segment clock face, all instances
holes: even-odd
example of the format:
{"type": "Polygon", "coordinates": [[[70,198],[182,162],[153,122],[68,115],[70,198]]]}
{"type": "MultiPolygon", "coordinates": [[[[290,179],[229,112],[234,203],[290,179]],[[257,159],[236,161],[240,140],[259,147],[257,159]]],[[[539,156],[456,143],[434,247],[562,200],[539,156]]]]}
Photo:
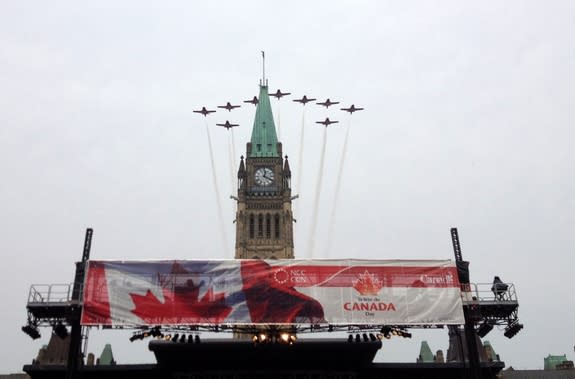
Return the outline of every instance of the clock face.
{"type": "Polygon", "coordinates": [[[255,181],[257,185],[264,186],[268,186],[272,184],[274,180],[274,175],[273,171],[269,168],[265,167],[266,168],[260,168],[256,170],[255,175],[255,181]]]}

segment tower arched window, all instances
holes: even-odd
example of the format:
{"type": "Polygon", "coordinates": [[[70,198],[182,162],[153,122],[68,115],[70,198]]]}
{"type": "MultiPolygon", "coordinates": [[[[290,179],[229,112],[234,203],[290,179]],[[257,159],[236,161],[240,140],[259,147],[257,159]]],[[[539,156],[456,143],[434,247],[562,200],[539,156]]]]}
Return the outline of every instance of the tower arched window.
{"type": "Polygon", "coordinates": [[[263,215],[259,214],[258,217],[258,229],[257,234],[258,238],[262,238],[263,236],[263,215]]]}
{"type": "Polygon", "coordinates": [[[254,216],[253,214],[250,214],[249,219],[249,238],[252,239],[254,238],[255,223],[254,216]]]}
{"type": "Polygon", "coordinates": [[[274,219],[274,235],[275,239],[279,239],[280,237],[280,218],[279,214],[275,214],[274,219]]]}
{"type": "Polygon", "coordinates": [[[266,235],[266,239],[270,239],[271,237],[271,218],[270,214],[267,214],[266,217],[266,227],[265,231],[266,235]]]}

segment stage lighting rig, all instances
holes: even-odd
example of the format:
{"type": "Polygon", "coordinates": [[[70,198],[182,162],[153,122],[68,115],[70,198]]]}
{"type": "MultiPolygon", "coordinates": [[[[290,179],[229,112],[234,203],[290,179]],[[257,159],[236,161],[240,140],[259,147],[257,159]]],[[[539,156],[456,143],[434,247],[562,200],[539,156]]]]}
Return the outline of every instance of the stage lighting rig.
{"type": "Polygon", "coordinates": [[[389,339],[391,338],[392,328],[387,326],[383,326],[381,330],[381,334],[385,337],[383,338],[389,339]]]}
{"type": "Polygon", "coordinates": [[[149,331],[149,334],[153,337],[163,337],[163,335],[159,326],[157,326],[153,328],[149,331]]]}
{"type": "Polygon", "coordinates": [[[40,338],[41,336],[36,326],[29,324],[26,325],[22,327],[22,331],[26,333],[28,335],[34,340],[40,338]]]}
{"type": "Polygon", "coordinates": [[[27,324],[21,328],[23,332],[30,336],[33,340],[40,338],[41,336],[38,330],[38,325],[36,321],[33,321],[31,317],[29,315],[28,319],[27,324]]]}
{"type": "Polygon", "coordinates": [[[512,338],[523,328],[523,324],[518,323],[520,322],[515,321],[514,323],[508,325],[505,329],[504,336],[508,338],[512,338]]]}
{"type": "Polygon", "coordinates": [[[478,327],[476,332],[478,336],[482,338],[486,336],[493,328],[493,324],[489,323],[490,322],[485,321],[478,327]]]}
{"type": "Polygon", "coordinates": [[[399,330],[398,333],[398,335],[404,338],[411,338],[412,336],[412,334],[408,332],[403,330],[399,330]]]}
{"type": "Polygon", "coordinates": [[[400,327],[396,327],[384,326],[381,329],[381,334],[384,338],[389,339],[393,336],[397,336],[405,338],[411,338],[412,334],[400,327]]]}
{"type": "Polygon", "coordinates": [[[135,333],[137,334],[133,334],[129,339],[130,342],[133,342],[137,340],[143,340],[145,338],[144,333],[135,333]]]}
{"type": "Polygon", "coordinates": [[[272,343],[276,343],[293,345],[297,339],[296,335],[285,331],[278,331],[280,332],[266,333],[262,333],[253,335],[252,340],[255,343],[263,344],[272,343]]]}

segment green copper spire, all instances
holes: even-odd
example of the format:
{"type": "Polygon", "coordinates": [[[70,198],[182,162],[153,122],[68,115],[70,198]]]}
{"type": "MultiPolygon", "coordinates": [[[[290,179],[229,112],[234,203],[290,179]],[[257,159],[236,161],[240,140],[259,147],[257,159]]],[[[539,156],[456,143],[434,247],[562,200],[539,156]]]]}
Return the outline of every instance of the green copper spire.
{"type": "Polygon", "coordinates": [[[267,85],[260,85],[260,89],[256,113],[251,136],[251,150],[250,157],[278,157],[277,143],[278,143],[275,127],[268,91],[267,85]]]}

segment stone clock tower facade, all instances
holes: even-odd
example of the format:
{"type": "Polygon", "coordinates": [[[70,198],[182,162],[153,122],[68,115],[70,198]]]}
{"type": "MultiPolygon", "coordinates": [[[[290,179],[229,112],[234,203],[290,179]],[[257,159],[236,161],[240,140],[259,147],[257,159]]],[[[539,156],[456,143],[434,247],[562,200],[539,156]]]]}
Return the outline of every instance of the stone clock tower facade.
{"type": "Polygon", "coordinates": [[[250,142],[247,142],[245,160],[242,155],[238,173],[238,186],[236,224],[235,258],[240,259],[252,258],[259,259],[294,259],[293,226],[292,199],[291,190],[291,173],[287,157],[282,157],[282,144],[278,141],[269,97],[267,83],[260,85],[258,101],[250,142]]]}

